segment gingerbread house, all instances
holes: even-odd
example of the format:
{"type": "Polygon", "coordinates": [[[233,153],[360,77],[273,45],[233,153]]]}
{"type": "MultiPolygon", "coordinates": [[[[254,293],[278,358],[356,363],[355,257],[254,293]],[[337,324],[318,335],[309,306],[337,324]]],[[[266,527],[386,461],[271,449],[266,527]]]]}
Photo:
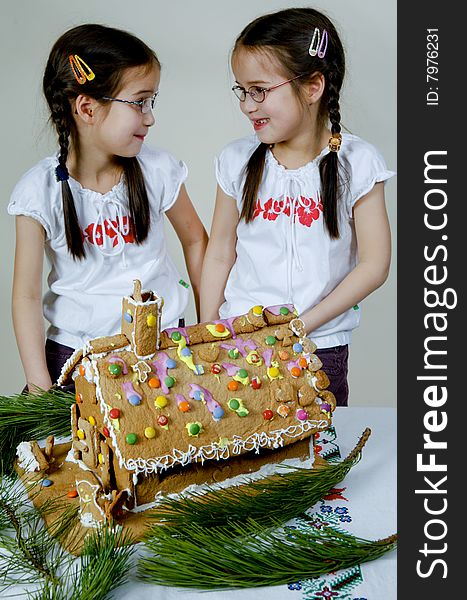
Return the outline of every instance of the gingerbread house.
{"type": "Polygon", "coordinates": [[[326,388],[330,384],[312,342],[307,338],[293,306],[253,307],[247,314],[229,319],[159,331],[163,300],[151,291],[141,291],[140,281],[136,281],[133,294],[123,299],[121,334],[95,339],[74,353],[64,367],[58,384],[75,381],[76,401],[72,410],[72,449],[68,458],[83,467],[77,485],[81,500],[82,522],[94,526],[98,521],[121,516],[126,511],[141,511],[154,505],[162,495],[181,493],[215,484],[232,485],[242,473],[255,478],[270,474],[274,465],[299,464],[310,459],[310,435],[329,427],[336,400],[326,388]]]}

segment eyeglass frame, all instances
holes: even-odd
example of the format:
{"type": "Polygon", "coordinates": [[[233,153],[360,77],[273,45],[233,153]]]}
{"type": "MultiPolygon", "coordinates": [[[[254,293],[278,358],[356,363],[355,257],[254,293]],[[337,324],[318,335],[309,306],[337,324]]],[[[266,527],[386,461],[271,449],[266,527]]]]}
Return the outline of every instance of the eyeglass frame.
{"type": "Polygon", "coordinates": [[[246,101],[246,95],[248,94],[253,101],[257,103],[262,103],[266,98],[266,93],[293,81],[299,78],[304,76],[306,74],[301,74],[297,76],[288,80],[272,86],[268,88],[263,88],[260,86],[249,86],[248,90],[243,87],[239,85],[235,85],[231,88],[235,95],[241,103],[246,101]],[[255,99],[252,95],[250,91],[253,87],[260,91],[264,94],[264,97],[260,100],[255,99]],[[241,90],[244,96],[243,100],[237,95],[235,90],[241,90]]]}
{"type": "Polygon", "coordinates": [[[102,100],[110,101],[114,101],[130,105],[138,106],[140,109],[142,114],[147,114],[153,110],[156,104],[159,93],[157,90],[154,95],[150,97],[143,100],[133,101],[117,98],[106,96],[101,97],[102,100]],[[145,106],[148,106],[147,110],[144,110],[145,106]]]}

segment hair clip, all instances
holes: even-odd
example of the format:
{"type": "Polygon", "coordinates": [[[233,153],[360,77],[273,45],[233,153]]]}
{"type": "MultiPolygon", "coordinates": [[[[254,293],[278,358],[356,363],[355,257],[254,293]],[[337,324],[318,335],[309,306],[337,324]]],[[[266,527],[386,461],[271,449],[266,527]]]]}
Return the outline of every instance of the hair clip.
{"type": "Polygon", "coordinates": [[[318,27],[315,27],[310,45],[308,51],[309,55],[313,57],[317,55],[320,58],[324,58],[327,50],[328,42],[328,35],[327,30],[323,29],[322,35],[318,27]]]}
{"type": "Polygon", "coordinates": [[[91,68],[77,55],[70,55],[69,58],[70,63],[73,74],[78,83],[82,85],[86,83],[86,81],[90,81],[94,79],[95,75],[91,68]]]}
{"type": "Polygon", "coordinates": [[[69,173],[67,168],[65,164],[59,163],[56,168],[55,170],[55,174],[57,182],[66,181],[69,179],[69,173]]]}
{"type": "Polygon", "coordinates": [[[332,152],[338,152],[341,146],[342,140],[342,135],[339,133],[333,133],[329,140],[328,145],[329,150],[332,152]]]}

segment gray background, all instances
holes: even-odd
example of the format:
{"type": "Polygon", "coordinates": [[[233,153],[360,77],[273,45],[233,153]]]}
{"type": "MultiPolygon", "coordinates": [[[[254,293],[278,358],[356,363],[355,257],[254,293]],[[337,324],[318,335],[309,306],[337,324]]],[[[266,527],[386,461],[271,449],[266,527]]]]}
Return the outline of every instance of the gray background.
{"type": "MultiPolygon", "coordinates": [[[[335,23],[346,49],[347,73],[341,104],[343,123],[349,130],[376,145],[385,157],[389,168],[396,169],[396,1],[376,2],[372,0],[330,0],[311,3],[270,0],[170,0],[107,1],[81,0],[77,3],[60,0],[18,0],[0,3],[0,35],[2,91],[0,96],[2,139],[0,152],[2,209],[0,213],[0,236],[2,252],[0,322],[1,326],[0,395],[16,394],[23,386],[23,375],[12,328],[10,302],[15,240],[14,221],[6,212],[9,196],[18,178],[37,161],[55,150],[55,139],[46,123],[47,113],[41,93],[41,79],[47,56],[54,41],[68,28],[86,22],[96,22],[126,29],[139,36],[156,51],[162,63],[161,93],[155,116],[156,122],[148,137],[148,142],[163,147],[185,161],[190,169],[187,187],[197,211],[209,232],[215,197],[214,156],[231,140],[251,133],[251,127],[240,111],[231,91],[232,79],[229,64],[229,53],[236,36],[249,21],[263,13],[294,6],[312,6],[327,13],[335,23]]],[[[394,252],[390,276],[385,285],[362,303],[362,324],[354,334],[350,355],[350,405],[396,405],[396,257],[394,252]]],[[[387,205],[395,244],[396,230],[396,184],[394,178],[386,186],[387,205]]],[[[182,274],[187,279],[178,239],[168,225],[167,229],[169,248],[182,274]]],[[[192,302],[186,317],[188,322],[195,322],[192,302]]]]}

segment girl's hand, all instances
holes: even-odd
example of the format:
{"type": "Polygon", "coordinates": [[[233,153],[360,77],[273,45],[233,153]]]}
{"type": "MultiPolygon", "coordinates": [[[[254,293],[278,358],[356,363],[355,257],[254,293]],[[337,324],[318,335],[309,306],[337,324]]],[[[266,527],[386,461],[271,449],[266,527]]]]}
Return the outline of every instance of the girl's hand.
{"type": "Polygon", "coordinates": [[[181,243],[190,280],[193,291],[198,320],[200,316],[200,290],[202,266],[208,240],[208,235],[195,209],[192,204],[184,185],[182,185],[179,195],[175,203],[166,213],[181,243]]]}
{"type": "Polygon", "coordinates": [[[307,334],[356,305],[384,283],[388,276],[391,256],[391,237],[389,223],[385,205],[384,190],[384,183],[377,183],[370,192],[358,200],[354,207],[354,219],[357,242],[359,263],[326,298],[309,310],[305,311],[301,317],[305,324],[307,334]]]}
{"type": "Polygon", "coordinates": [[[219,309],[224,300],[224,291],[228,276],[236,258],[235,248],[237,239],[236,232],[239,216],[235,200],[229,196],[218,186],[217,190],[216,201],[209,242],[204,262],[201,283],[201,322],[219,319],[219,309]]]}
{"type": "Polygon", "coordinates": [[[42,274],[45,232],[39,222],[32,218],[24,216],[16,216],[16,245],[12,300],[13,323],[19,351],[29,389],[35,386],[48,390],[52,383],[48,372],[45,355],[45,340],[42,304],[42,274]]]}

